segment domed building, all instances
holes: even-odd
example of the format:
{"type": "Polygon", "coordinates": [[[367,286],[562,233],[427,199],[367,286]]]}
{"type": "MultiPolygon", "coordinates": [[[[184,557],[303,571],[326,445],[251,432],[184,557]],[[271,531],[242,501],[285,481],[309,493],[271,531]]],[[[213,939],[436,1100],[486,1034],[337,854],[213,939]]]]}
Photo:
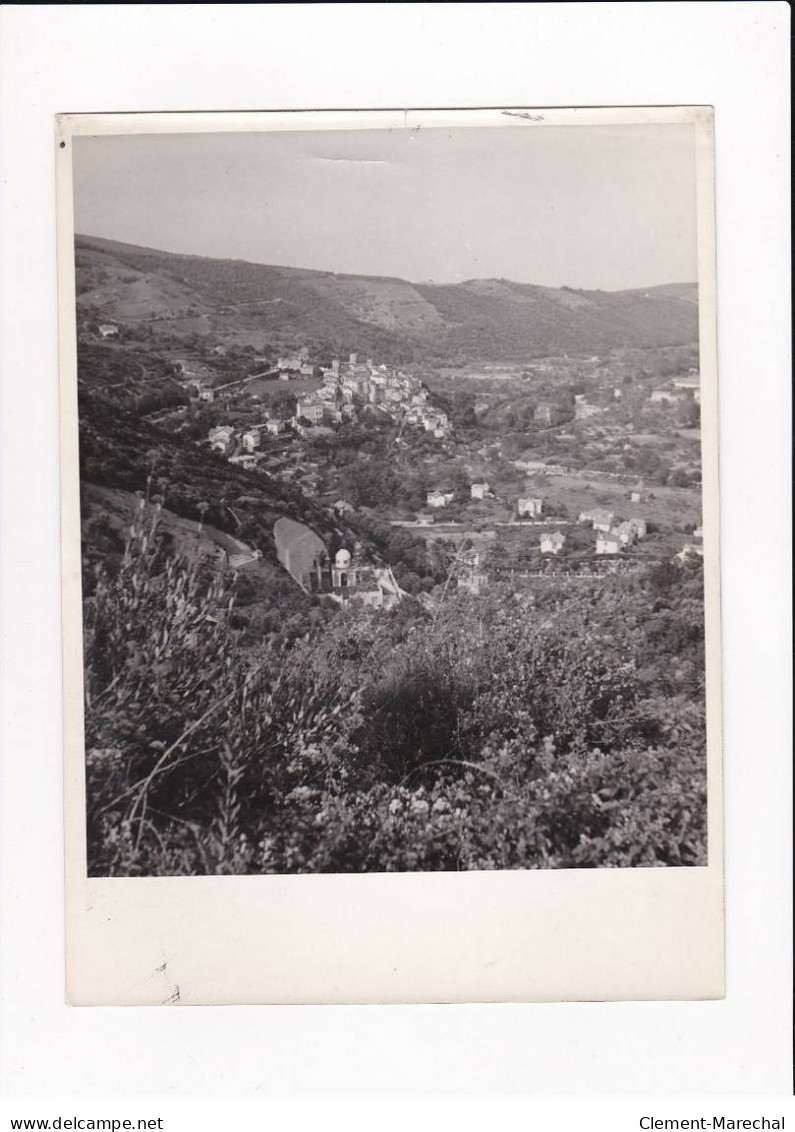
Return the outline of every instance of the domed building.
{"type": "Polygon", "coordinates": [[[339,549],[331,560],[323,542],[309,527],[288,518],[280,518],[273,527],[279,561],[304,591],[321,597],[325,596],[339,604],[353,600],[361,604],[375,608],[390,608],[401,600],[402,593],[389,566],[376,566],[365,560],[363,546],[357,542],[352,553],[346,548],[339,549]]]}
{"type": "Polygon", "coordinates": [[[343,548],[338,551],[335,556],[334,564],[332,568],[332,585],[336,588],[346,588],[350,585],[356,585],[356,572],[352,567],[352,557],[348,550],[343,548]]]}

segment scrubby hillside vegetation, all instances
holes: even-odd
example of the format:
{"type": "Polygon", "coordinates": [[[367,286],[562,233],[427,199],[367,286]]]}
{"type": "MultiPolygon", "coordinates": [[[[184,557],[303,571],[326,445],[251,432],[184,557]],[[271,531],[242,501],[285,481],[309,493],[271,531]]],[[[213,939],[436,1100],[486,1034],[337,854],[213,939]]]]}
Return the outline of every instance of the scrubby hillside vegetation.
{"type": "Polygon", "coordinates": [[[682,865],[706,863],[703,600],[700,564],[654,566],[631,578],[561,592],[515,595],[497,585],[482,599],[452,593],[432,615],[412,600],[387,613],[349,607],[309,625],[297,641],[265,631],[256,647],[241,648],[234,580],[175,547],[161,528],[160,503],[142,501],[117,563],[94,564],[85,613],[89,871],[93,875],[194,875],[212,873],[313,872],[682,865]]]}

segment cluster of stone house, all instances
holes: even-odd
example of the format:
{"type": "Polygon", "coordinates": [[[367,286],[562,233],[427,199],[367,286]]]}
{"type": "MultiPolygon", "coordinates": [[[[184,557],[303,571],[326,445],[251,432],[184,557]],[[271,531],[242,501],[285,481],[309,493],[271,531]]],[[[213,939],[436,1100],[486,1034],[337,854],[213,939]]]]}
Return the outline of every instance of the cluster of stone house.
{"type": "Polygon", "coordinates": [[[344,548],[338,550],[332,559],[320,537],[306,525],[284,516],[274,524],[274,536],[278,560],[298,585],[307,593],[330,598],[338,604],[353,602],[373,608],[390,608],[399,603],[403,595],[390,568],[373,564],[365,560],[361,547],[357,545],[352,553],[344,548]]]}
{"type": "Polygon", "coordinates": [[[208,439],[211,449],[226,457],[230,463],[250,469],[256,467],[264,457],[257,451],[261,443],[261,435],[263,431],[276,435],[284,429],[284,422],[277,419],[267,419],[262,424],[250,427],[242,431],[238,430],[232,425],[219,425],[211,428],[208,433],[208,439]]]}
{"type": "Polygon", "coordinates": [[[376,365],[371,358],[362,362],[354,352],[346,362],[335,358],[329,367],[322,369],[323,388],[311,396],[310,403],[332,402],[338,410],[345,411],[345,406],[358,407],[368,406],[404,423],[416,425],[434,433],[437,438],[443,438],[450,431],[450,420],[445,412],[429,404],[429,395],[419,378],[388,365],[382,364],[376,365]]]}
{"type": "Polygon", "coordinates": [[[218,372],[197,359],[189,358],[173,358],[172,364],[178,376],[178,380],[183,388],[192,392],[199,401],[206,403],[212,403],[216,396],[214,381],[218,379],[218,372]]]}
{"type": "Polygon", "coordinates": [[[294,415],[288,419],[273,416],[267,408],[261,409],[264,420],[241,431],[232,425],[219,425],[209,429],[208,438],[211,449],[227,457],[230,462],[253,468],[263,458],[258,451],[261,445],[263,433],[273,436],[280,436],[290,428],[304,437],[311,427],[313,435],[331,434],[331,429],[324,426],[324,422],[338,423],[347,416],[344,412],[340,415],[327,414],[325,404],[298,398],[294,415]]]}
{"type": "Polygon", "coordinates": [[[578,517],[578,522],[590,524],[593,530],[597,532],[595,551],[596,555],[608,555],[617,554],[647,535],[647,524],[644,519],[636,518],[617,522],[614,513],[606,509],[598,508],[582,512],[578,517]]]}
{"type": "Polygon", "coordinates": [[[291,378],[312,377],[317,374],[317,367],[311,362],[309,349],[306,346],[293,355],[286,355],[278,357],[276,365],[281,380],[290,380],[291,378]]]}
{"type": "MultiPolygon", "coordinates": [[[[317,430],[357,419],[358,410],[365,407],[376,409],[395,420],[420,426],[442,439],[449,431],[450,423],[444,412],[428,404],[428,392],[418,378],[385,365],[375,365],[371,358],[362,363],[354,352],[346,362],[335,358],[330,366],[321,369],[323,384],[320,389],[299,397],[291,424],[301,436],[310,428],[316,436],[317,430]]],[[[280,365],[285,362],[302,362],[303,350],[295,359],[279,359],[280,365]]],[[[309,363],[302,363],[304,368],[284,371],[303,373],[309,363]]]]}
{"type": "MultiPolygon", "coordinates": [[[[520,497],[517,501],[518,517],[538,518],[542,515],[543,503],[541,499],[536,497],[520,497]]],[[[436,488],[426,492],[426,503],[428,507],[438,509],[446,506],[453,501],[455,495],[454,491],[436,488]]],[[[495,497],[490,485],[486,480],[470,483],[470,499],[477,501],[484,501],[495,497]]]]}
{"type": "Polygon", "coordinates": [[[334,391],[325,386],[319,390],[297,399],[295,412],[291,421],[292,426],[303,436],[308,428],[327,427],[356,419],[357,412],[353,401],[342,396],[337,396],[334,391]]]}

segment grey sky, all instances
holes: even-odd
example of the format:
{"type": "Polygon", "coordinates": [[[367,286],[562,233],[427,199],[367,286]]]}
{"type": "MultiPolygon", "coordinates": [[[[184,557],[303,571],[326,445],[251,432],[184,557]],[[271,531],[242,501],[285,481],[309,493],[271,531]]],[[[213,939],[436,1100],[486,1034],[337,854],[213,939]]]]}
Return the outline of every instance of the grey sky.
{"type": "Polygon", "coordinates": [[[609,125],[530,128],[481,128],[112,136],[75,138],[75,231],[173,251],[348,273],[398,276],[416,282],[495,277],[555,286],[616,289],[697,279],[694,131],[689,125],[609,125]]]}

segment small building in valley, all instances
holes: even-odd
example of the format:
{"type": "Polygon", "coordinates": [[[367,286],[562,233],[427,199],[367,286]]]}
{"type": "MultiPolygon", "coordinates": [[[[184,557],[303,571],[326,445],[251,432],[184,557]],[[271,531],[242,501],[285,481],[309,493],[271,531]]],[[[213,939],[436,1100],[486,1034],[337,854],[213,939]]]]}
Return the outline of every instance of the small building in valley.
{"type": "Polygon", "coordinates": [[[595,551],[597,555],[612,555],[620,553],[621,547],[621,542],[619,536],[611,532],[604,533],[600,531],[597,536],[595,551]]]}
{"type": "Polygon", "coordinates": [[[323,420],[324,412],[324,407],[321,401],[306,398],[298,400],[296,404],[295,417],[296,420],[303,418],[313,424],[319,423],[323,420]]]}
{"type": "Polygon", "coordinates": [[[542,499],[535,497],[520,497],[517,502],[519,517],[541,517],[543,506],[542,499]]]}
{"type": "Polygon", "coordinates": [[[676,377],[671,380],[671,386],[677,391],[684,394],[692,393],[694,399],[697,404],[700,404],[700,378],[698,374],[689,374],[688,376],[676,377]]]}
{"type": "Polygon", "coordinates": [[[602,508],[598,508],[591,510],[582,512],[578,517],[578,522],[583,523],[590,523],[594,530],[606,533],[610,532],[615,518],[614,513],[602,508]]]}
{"type": "Polygon", "coordinates": [[[427,506],[435,508],[440,508],[449,504],[454,499],[454,492],[436,489],[426,492],[426,498],[427,506]]]}
{"type": "Polygon", "coordinates": [[[212,449],[226,455],[234,442],[234,428],[230,425],[222,425],[211,428],[208,433],[208,438],[212,449]]]}
{"type": "Polygon", "coordinates": [[[543,533],[540,538],[540,549],[542,554],[552,554],[557,555],[562,551],[565,544],[565,536],[559,532],[543,533]]]}

